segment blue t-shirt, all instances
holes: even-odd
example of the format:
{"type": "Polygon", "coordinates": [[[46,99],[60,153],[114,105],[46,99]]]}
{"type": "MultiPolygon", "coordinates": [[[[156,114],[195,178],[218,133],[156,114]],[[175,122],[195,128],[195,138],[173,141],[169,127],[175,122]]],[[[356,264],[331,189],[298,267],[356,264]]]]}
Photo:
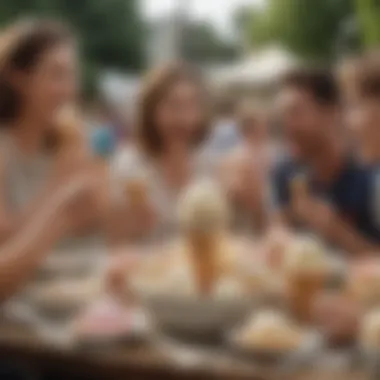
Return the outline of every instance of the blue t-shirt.
{"type": "MultiPolygon", "coordinates": [[[[348,158],[345,163],[340,172],[332,182],[327,185],[324,185],[314,180],[311,175],[307,175],[309,191],[316,196],[325,200],[335,207],[340,216],[366,237],[374,242],[380,242],[380,165],[377,167],[366,167],[358,163],[353,158],[348,158]]],[[[284,159],[275,169],[273,176],[272,189],[276,207],[282,207],[288,205],[290,198],[290,183],[294,176],[305,171],[303,166],[290,159],[284,159]]]]}
{"type": "Polygon", "coordinates": [[[114,152],[116,147],[117,141],[116,137],[112,129],[105,126],[103,127],[97,127],[91,134],[91,144],[93,152],[96,155],[103,158],[107,158],[111,156],[114,152]]]}

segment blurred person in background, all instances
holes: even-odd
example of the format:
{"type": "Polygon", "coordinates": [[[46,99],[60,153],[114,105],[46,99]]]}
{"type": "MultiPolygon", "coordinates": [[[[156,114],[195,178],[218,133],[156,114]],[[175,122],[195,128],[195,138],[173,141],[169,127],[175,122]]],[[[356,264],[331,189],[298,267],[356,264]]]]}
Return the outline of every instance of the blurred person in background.
{"type": "Polygon", "coordinates": [[[241,136],[240,143],[222,158],[220,168],[220,174],[222,185],[226,189],[231,201],[235,206],[235,228],[241,232],[244,231],[251,233],[255,230],[261,230],[266,226],[268,214],[265,201],[267,196],[269,175],[274,159],[274,149],[268,129],[268,122],[267,117],[264,112],[259,110],[253,103],[245,102],[238,107],[237,118],[237,129],[240,136],[241,136]]]}
{"type": "Polygon", "coordinates": [[[89,135],[90,145],[95,156],[108,160],[114,153],[118,144],[119,139],[121,139],[121,132],[118,128],[114,119],[112,110],[105,100],[100,100],[96,102],[91,114],[89,135]]]}
{"type": "Polygon", "coordinates": [[[340,102],[340,94],[332,74],[328,71],[311,69],[292,72],[284,79],[278,99],[278,104],[285,137],[289,150],[289,156],[277,166],[274,174],[273,189],[280,223],[291,223],[308,229],[345,251],[358,254],[373,252],[380,240],[380,230],[367,205],[371,196],[364,185],[368,180],[368,174],[354,158],[341,131],[342,116],[340,102]]]}
{"type": "Polygon", "coordinates": [[[205,152],[209,157],[210,161],[216,162],[238,145],[241,141],[236,118],[237,114],[236,103],[231,99],[227,99],[217,104],[216,119],[211,130],[211,132],[205,147],[205,152]]]}
{"type": "Polygon", "coordinates": [[[358,159],[368,169],[368,181],[362,183],[362,187],[366,187],[368,197],[366,206],[370,213],[371,217],[376,223],[376,227],[380,229],[380,123],[380,56],[379,52],[373,52],[362,58],[357,64],[357,72],[356,79],[354,83],[356,95],[355,101],[346,112],[348,125],[352,134],[354,145],[358,159]]]}
{"type": "Polygon", "coordinates": [[[355,102],[357,96],[356,85],[358,70],[362,57],[352,57],[344,60],[339,64],[337,71],[337,75],[338,83],[340,87],[342,104],[345,108],[349,108],[351,104],[355,102]]]}
{"type": "Polygon", "coordinates": [[[245,151],[250,154],[253,160],[258,161],[263,170],[267,171],[271,169],[276,153],[277,155],[276,148],[270,129],[268,117],[267,113],[263,109],[257,105],[245,102],[240,105],[237,114],[237,126],[239,134],[241,137],[240,143],[237,147],[237,149],[245,151]]]}
{"type": "Polygon", "coordinates": [[[356,75],[353,80],[352,87],[356,95],[354,100],[346,111],[346,116],[347,124],[350,130],[358,157],[364,164],[371,166],[377,166],[380,161],[380,132],[379,128],[380,122],[380,111],[379,107],[380,101],[380,54],[371,53],[356,62],[356,75]]]}
{"type": "Polygon", "coordinates": [[[129,149],[121,149],[116,156],[111,170],[115,191],[114,211],[110,221],[110,237],[113,245],[117,246],[126,242],[141,241],[150,242],[162,239],[176,229],[176,203],[181,190],[193,180],[203,174],[206,167],[199,153],[199,147],[207,133],[209,120],[207,94],[201,77],[193,68],[184,64],[171,64],[150,72],[143,82],[142,91],[137,105],[136,146],[129,149]]]}

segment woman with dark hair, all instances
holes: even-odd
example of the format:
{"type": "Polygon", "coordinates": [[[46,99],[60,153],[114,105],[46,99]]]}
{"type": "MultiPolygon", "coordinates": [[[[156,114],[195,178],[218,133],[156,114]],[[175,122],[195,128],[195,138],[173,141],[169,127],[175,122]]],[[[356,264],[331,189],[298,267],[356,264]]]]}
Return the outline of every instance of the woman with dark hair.
{"type": "MultiPolygon", "coordinates": [[[[75,103],[77,92],[77,62],[75,42],[64,26],[55,22],[38,20],[17,23],[5,30],[0,37],[0,124],[1,128],[0,155],[0,237],[5,243],[14,238],[28,225],[32,224],[40,210],[44,208],[50,197],[59,192],[77,177],[94,176],[96,168],[87,152],[79,127],[79,118],[71,112],[64,112],[68,105],[75,103]]],[[[54,255],[49,255],[49,260],[62,260],[58,252],[67,254],[68,250],[75,251],[76,255],[70,256],[77,261],[77,253],[85,248],[89,251],[88,243],[93,248],[97,238],[92,232],[96,222],[100,221],[100,186],[93,186],[71,214],[69,236],[62,239],[56,245],[54,255]]]]}
{"type": "Polygon", "coordinates": [[[112,234],[114,243],[120,242],[121,237],[151,239],[161,238],[175,227],[175,209],[177,197],[182,189],[205,169],[199,161],[199,147],[208,129],[208,109],[206,93],[202,80],[196,71],[184,64],[172,64],[153,72],[145,79],[138,105],[136,137],[138,148],[119,152],[113,166],[113,173],[116,183],[117,211],[114,215],[112,234]],[[133,218],[126,218],[121,215],[133,215],[133,218]]]}
{"type": "Polygon", "coordinates": [[[44,199],[62,185],[68,177],[80,172],[90,170],[91,162],[85,151],[84,141],[79,130],[79,118],[61,112],[67,105],[75,102],[77,93],[77,60],[74,40],[64,26],[55,22],[47,21],[29,21],[15,24],[3,33],[0,43],[0,124],[2,131],[0,153],[0,175],[3,182],[3,193],[0,197],[0,235],[5,238],[16,231],[19,223],[24,223],[44,199]]]}

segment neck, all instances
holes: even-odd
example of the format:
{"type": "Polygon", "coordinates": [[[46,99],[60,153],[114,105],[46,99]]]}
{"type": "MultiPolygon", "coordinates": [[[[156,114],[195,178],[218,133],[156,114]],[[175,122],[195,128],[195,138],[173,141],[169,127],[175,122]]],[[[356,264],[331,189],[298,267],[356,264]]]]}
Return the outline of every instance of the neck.
{"type": "Polygon", "coordinates": [[[23,152],[27,154],[31,154],[39,152],[42,149],[44,137],[44,130],[41,126],[41,122],[39,121],[27,118],[20,118],[19,120],[15,121],[14,126],[12,133],[18,145],[23,152]]]}
{"type": "Polygon", "coordinates": [[[345,156],[345,146],[339,140],[335,139],[331,139],[325,142],[323,151],[311,159],[311,166],[315,176],[318,181],[324,182],[328,182],[333,179],[335,175],[340,169],[343,163],[345,156]]]}
{"type": "Polygon", "coordinates": [[[172,144],[172,145],[165,147],[164,151],[160,158],[161,165],[162,165],[171,171],[172,170],[176,171],[176,167],[177,169],[182,172],[184,167],[188,165],[190,161],[190,152],[187,146],[183,144],[172,144]]]}
{"type": "Polygon", "coordinates": [[[165,159],[177,159],[181,160],[186,159],[189,155],[189,150],[187,144],[180,142],[176,143],[167,144],[164,149],[164,154],[163,152],[162,157],[165,161],[165,159]]]}
{"type": "Polygon", "coordinates": [[[376,164],[380,162],[380,142],[379,142],[375,139],[369,144],[364,148],[360,150],[360,157],[363,162],[367,164],[376,164]]]}

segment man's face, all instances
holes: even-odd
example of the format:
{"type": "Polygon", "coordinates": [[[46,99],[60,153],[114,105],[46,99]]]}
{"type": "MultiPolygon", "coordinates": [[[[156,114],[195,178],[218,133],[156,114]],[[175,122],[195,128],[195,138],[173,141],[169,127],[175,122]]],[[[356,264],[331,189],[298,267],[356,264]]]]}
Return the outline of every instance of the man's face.
{"type": "Polygon", "coordinates": [[[328,126],[324,125],[327,121],[327,110],[322,107],[307,91],[294,87],[286,87],[280,91],[276,103],[281,125],[283,128],[284,136],[287,141],[292,154],[298,158],[305,159],[320,153],[328,126]]]}

